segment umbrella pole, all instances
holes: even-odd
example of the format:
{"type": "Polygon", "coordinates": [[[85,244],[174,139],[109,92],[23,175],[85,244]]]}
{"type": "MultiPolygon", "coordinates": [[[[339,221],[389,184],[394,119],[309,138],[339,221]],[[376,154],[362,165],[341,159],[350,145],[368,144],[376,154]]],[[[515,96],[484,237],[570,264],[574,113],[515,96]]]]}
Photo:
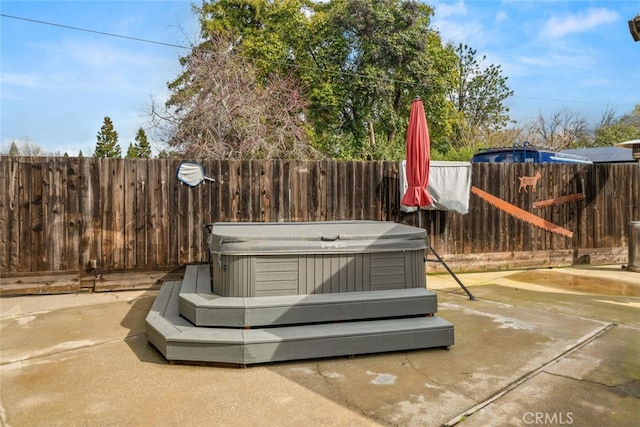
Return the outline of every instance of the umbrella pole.
{"type": "MultiPolygon", "coordinates": [[[[436,257],[438,262],[442,264],[450,275],[451,275],[468,296],[471,301],[475,300],[475,297],[471,293],[458,278],[452,270],[448,266],[431,245],[429,240],[427,238],[427,244],[428,248],[436,257]]],[[[418,208],[419,218],[419,225],[421,229],[421,215],[420,208],[418,208]]],[[[428,259],[425,260],[429,261],[428,259]]]]}
{"type": "Polygon", "coordinates": [[[475,300],[475,298],[470,292],[463,284],[458,278],[455,274],[448,266],[444,261],[437,253],[433,247],[429,244],[428,248],[436,257],[438,262],[442,264],[450,275],[454,278],[459,285],[465,292],[469,297],[470,300],[475,300]]]}

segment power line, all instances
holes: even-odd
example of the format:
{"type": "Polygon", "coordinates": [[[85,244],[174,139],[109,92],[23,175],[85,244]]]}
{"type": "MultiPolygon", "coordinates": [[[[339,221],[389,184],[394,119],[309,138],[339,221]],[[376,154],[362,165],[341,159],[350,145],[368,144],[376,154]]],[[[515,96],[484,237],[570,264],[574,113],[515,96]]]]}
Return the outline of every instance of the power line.
{"type": "MultiPolygon", "coordinates": [[[[39,24],[79,31],[140,42],[184,49],[192,49],[194,46],[187,46],[157,41],[143,38],[126,36],[118,34],[88,29],[84,28],[21,17],[0,13],[1,17],[19,20],[39,24]]],[[[310,70],[329,74],[358,77],[383,82],[403,84],[412,86],[419,84],[416,82],[380,77],[374,77],[352,72],[337,70],[330,70],[316,67],[301,65],[289,62],[270,60],[259,58],[253,58],[249,57],[248,59],[254,61],[263,61],[271,64],[310,70]]],[[[532,99],[546,101],[600,105],[607,105],[607,103],[593,101],[565,100],[512,94],[511,97],[516,98],[532,99]]],[[[632,104],[617,104],[620,105],[634,105],[632,104]]]]}
{"type": "Polygon", "coordinates": [[[0,16],[7,18],[25,21],[34,23],[79,31],[113,37],[148,43],[153,44],[179,48],[184,49],[191,49],[191,47],[180,45],[146,39],[121,35],[117,34],[93,30],[72,26],[43,21],[27,18],[9,15],[0,13],[0,16]]]}
{"type": "Polygon", "coordinates": [[[607,105],[611,104],[620,105],[633,105],[635,104],[623,103],[609,103],[594,101],[570,100],[563,99],[547,98],[523,95],[512,95],[513,97],[520,98],[536,100],[557,102],[570,103],[590,104],[595,105],[607,105]]]}
{"type": "MultiPolygon", "coordinates": [[[[154,44],[185,49],[192,49],[192,47],[162,42],[146,39],[121,35],[118,34],[94,30],[33,19],[15,16],[0,13],[0,16],[8,18],[30,22],[45,25],[85,32],[107,36],[154,44]]],[[[356,77],[360,77],[379,81],[399,83],[413,85],[418,83],[388,78],[372,77],[361,74],[343,71],[322,69],[322,68],[301,65],[283,61],[279,61],[248,57],[249,60],[266,62],[271,64],[323,72],[329,74],[335,74],[356,77]]]]}
{"type": "MultiPolygon", "coordinates": [[[[192,46],[186,46],[162,42],[135,37],[126,36],[118,34],[94,30],[72,26],[10,15],[0,13],[0,16],[4,17],[38,24],[51,26],[90,33],[142,42],[184,49],[192,49],[192,46]]],[[[419,83],[403,80],[380,77],[374,77],[352,72],[336,70],[330,70],[316,67],[301,65],[289,62],[271,60],[260,58],[247,57],[252,61],[263,61],[271,64],[322,72],[322,73],[355,77],[359,77],[372,80],[384,82],[396,83],[408,85],[416,85],[419,83]]]]}

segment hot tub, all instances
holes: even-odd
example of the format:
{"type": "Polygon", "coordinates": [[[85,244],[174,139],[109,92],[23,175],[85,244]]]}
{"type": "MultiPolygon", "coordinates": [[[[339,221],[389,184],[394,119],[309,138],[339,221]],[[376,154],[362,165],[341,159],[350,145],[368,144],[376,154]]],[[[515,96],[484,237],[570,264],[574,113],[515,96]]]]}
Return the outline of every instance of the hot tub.
{"type": "Polygon", "coordinates": [[[208,244],[212,257],[212,293],[225,297],[254,297],[372,291],[426,287],[425,263],[425,250],[427,246],[427,235],[424,229],[391,222],[369,221],[337,221],[331,222],[261,223],[216,223],[208,225],[210,231],[208,244]]]}

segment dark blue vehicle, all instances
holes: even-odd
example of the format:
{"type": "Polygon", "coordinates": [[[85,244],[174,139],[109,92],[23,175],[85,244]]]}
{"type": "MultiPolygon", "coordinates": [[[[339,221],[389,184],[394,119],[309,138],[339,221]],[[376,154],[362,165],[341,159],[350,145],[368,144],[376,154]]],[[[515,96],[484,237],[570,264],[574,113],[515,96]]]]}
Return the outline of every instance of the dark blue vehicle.
{"type": "Polygon", "coordinates": [[[516,143],[510,148],[496,148],[479,151],[472,157],[471,162],[476,163],[496,162],[497,163],[569,163],[592,164],[591,160],[585,157],[563,153],[556,152],[551,150],[538,147],[532,145],[528,142],[524,142],[521,146],[516,143]]]}

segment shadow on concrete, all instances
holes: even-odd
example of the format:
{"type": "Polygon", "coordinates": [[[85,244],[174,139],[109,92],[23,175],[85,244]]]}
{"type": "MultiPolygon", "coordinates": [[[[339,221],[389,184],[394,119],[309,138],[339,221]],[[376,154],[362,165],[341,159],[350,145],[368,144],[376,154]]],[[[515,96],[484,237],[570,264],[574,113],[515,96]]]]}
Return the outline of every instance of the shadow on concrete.
{"type": "Polygon", "coordinates": [[[145,334],[146,326],[145,319],[157,295],[157,291],[146,291],[140,297],[128,302],[130,308],[120,324],[130,330],[124,341],[141,362],[167,365],[167,361],[162,355],[147,339],[145,334]]]}

